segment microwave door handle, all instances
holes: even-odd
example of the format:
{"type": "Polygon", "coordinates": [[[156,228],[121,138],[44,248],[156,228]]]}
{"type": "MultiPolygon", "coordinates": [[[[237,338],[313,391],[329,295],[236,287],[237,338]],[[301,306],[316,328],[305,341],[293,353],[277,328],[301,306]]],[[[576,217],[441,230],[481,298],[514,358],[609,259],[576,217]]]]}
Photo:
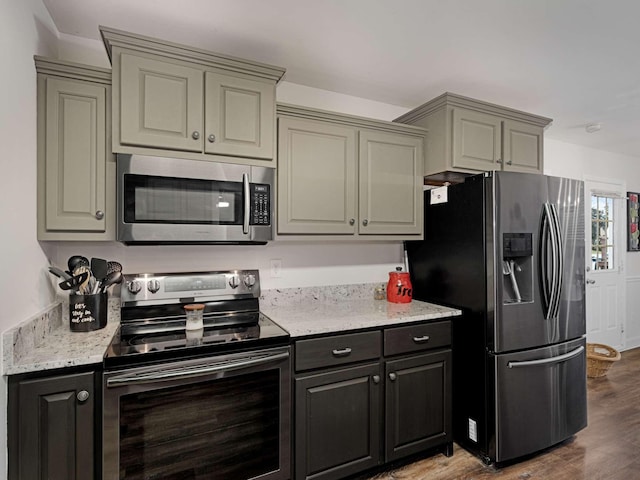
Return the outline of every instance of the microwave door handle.
{"type": "Polygon", "coordinates": [[[247,174],[244,172],[242,177],[243,187],[244,211],[243,218],[243,234],[249,234],[250,207],[250,196],[249,179],[247,174]]]}

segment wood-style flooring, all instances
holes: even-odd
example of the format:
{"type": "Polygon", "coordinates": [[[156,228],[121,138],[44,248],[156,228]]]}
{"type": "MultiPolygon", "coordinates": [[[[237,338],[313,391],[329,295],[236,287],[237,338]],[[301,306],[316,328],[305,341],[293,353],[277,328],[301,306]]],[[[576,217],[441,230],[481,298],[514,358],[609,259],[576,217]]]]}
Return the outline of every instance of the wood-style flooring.
{"type": "Polygon", "coordinates": [[[612,365],[605,377],[588,379],[588,427],[570,439],[534,457],[499,469],[485,465],[476,457],[456,445],[453,456],[449,458],[439,454],[396,470],[376,475],[373,480],[478,480],[488,479],[515,480],[547,479],[572,480],[627,480],[640,479],[640,348],[622,352],[622,359],[612,365]]]}

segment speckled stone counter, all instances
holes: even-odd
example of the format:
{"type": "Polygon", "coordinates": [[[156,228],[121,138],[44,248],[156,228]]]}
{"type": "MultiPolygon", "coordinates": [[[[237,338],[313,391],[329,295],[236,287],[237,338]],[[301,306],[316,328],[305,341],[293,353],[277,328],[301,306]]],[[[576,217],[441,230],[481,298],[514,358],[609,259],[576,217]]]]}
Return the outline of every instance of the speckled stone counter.
{"type": "Polygon", "coordinates": [[[373,299],[373,289],[377,284],[364,284],[329,287],[295,288],[264,291],[261,299],[260,308],[263,313],[289,332],[292,338],[335,333],[374,327],[384,327],[407,323],[462,315],[460,310],[418,301],[413,301],[407,304],[396,304],[373,299]]]}
{"type": "Polygon", "coordinates": [[[89,332],[72,332],[69,327],[68,316],[68,305],[65,301],[58,303],[7,331],[3,335],[3,375],[12,375],[67,367],[102,363],[105,351],[119,325],[120,315],[120,298],[110,298],[109,302],[107,326],[102,329],[89,332]]]}

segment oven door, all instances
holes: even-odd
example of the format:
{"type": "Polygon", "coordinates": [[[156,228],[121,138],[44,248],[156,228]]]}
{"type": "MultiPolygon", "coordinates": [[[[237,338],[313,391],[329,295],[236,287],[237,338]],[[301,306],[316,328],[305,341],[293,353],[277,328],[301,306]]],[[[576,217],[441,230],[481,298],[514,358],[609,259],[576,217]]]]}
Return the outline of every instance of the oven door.
{"type": "Polygon", "coordinates": [[[127,243],[264,243],[272,239],[271,212],[274,174],[272,169],[214,162],[132,155],[118,155],[118,240],[127,243]]]}
{"type": "Polygon", "coordinates": [[[287,480],[290,473],[290,420],[291,412],[289,347],[263,350],[172,362],[104,373],[103,454],[103,479],[203,480],[207,479],[228,480],[252,479],[287,480]]]}

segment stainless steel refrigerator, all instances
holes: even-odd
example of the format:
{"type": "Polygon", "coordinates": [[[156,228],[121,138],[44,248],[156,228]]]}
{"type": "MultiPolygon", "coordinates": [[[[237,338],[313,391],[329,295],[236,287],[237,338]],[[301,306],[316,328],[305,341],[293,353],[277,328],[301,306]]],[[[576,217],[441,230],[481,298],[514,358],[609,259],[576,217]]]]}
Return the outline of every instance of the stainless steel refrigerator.
{"type": "Polygon", "coordinates": [[[570,437],[587,425],[585,329],[585,258],[583,185],[581,181],[540,175],[505,172],[493,172],[469,177],[463,183],[450,186],[438,195],[425,191],[424,241],[406,242],[414,299],[459,307],[464,315],[453,320],[453,427],[454,441],[481,457],[487,463],[502,463],[545,449],[570,437]]]}

